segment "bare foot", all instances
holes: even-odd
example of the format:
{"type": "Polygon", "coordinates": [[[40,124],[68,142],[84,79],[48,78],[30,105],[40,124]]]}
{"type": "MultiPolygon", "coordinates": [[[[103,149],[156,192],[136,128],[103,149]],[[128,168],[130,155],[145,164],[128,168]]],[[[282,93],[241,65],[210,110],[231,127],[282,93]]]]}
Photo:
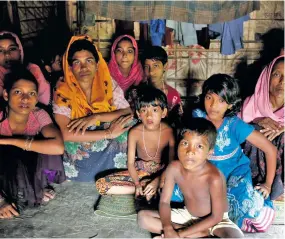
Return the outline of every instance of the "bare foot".
{"type": "Polygon", "coordinates": [[[43,193],[43,197],[42,202],[45,203],[46,203],[55,198],[55,191],[53,189],[45,188],[43,193]]]}

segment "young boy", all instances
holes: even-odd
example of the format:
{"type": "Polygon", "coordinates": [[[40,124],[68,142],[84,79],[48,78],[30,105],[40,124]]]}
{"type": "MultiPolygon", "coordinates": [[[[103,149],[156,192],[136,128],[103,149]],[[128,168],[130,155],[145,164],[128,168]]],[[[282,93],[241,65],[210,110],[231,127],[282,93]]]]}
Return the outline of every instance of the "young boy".
{"type": "Polygon", "coordinates": [[[144,73],[147,78],[148,82],[156,88],[157,88],[164,92],[167,97],[168,106],[169,112],[174,112],[179,113],[181,116],[183,112],[181,103],[181,99],[179,93],[172,87],[165,83],[165,73],[167,69],[168,65],[168,57],[166,51],[162,47],[156,46],[152,46],[145,50],[143,58],[144,62],[144,73]]]}
{"type": "Polygon", "coordinates": [[[96,187],[100,194],[134,194],[145,197],[148,201],[156,194],[158,187],[164,183],[164,178],[162,172],[168,162],[173,160],[174,156],[174,147],[175,143],[172,130],[166,123],[160,122],[167,115],[167,103],[165,94],[161,91],[151,86],[144,86],[141,90],[139,96],[136,101],[136,112],[141,122],[130,130],[128,137],[128,171],[125,171],[109,175],[96,181],[96,187]],[[168,148],[168,154],[165,160],[165,152],[168,148]]]}
{"type": "Polygon", "coordinates": [[[211,122],[205,119],[193,119],[187,128],[182,131],[182,138],[178,146],[178,155],[179,161],[173,161],[167,168],[165,174],[165,182],[160,200],[159,209],[159,213],[156,211],[150,211],[144,210],[139,212],[138,217],[138,222],[141,227],[155,233],[162,233],[165,238],[206,237],[211,235],[223,238],[228,237],[234,238],[243,237],[243,233],[228,217],[227,209],[228,210],[225,179],[220,171],[214,166],[207,161],[208,155],[212,153],[217,134],[215,127],[211,122]],[[171,209],[170,205],[170,201],[175,183],[179,186],[184,196],[185,209],[171,209]]]}

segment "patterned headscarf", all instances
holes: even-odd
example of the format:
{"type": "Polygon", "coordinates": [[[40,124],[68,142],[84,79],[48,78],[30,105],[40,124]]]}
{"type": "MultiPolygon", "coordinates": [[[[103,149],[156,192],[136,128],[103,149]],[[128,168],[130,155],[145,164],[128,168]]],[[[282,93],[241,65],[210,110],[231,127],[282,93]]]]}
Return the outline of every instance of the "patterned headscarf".
{"type": "Polygon", "coordinates": [[[133,85],[137,85],[143,80],[143,76],[144,72],[143,71],[142,66],[138,59],[138,48],[136,40],[131,36],[129,35],[123,35],[119,37],[118,37],[113,44],[111,50],[111,59],[108,66],[112,77],[119,85],[123,90],[125,92],[127,91],[129,87],[133,85]],[[123,76],[116,61],[115,53],[115,49],[116,49],[118,42],[123,38],[129,38],[131,41],[135,50],[135,54],[134,61],[128,76],[126,77],[123,76]]]}
{"type": "Polygon", "coordinates": [[[254,94],[246,99],[243,105],[242,110],[240,116],[245,122],[250,122],[257,118],[264,117],[268,117],[281,124],[284,125],[284,106],[277,111],[273,112],[269,96],[269,92],[271,73],[276,61],[281,58],[284,58],[284,55],[276,57],[267,67],[265,67],[260,76],[257,83],[254,94]]]}
{"type": "Polygon", "coordinates": [[[94,45],[97,51],[99,56],[99,60],[97,64],[97,70],[93,81],[91,97],[91,103],[89,104],[85,95],[71,70],[71,69],[68,63],[68,54],[70,47],[75,41],[84,39],[92,43],[92,39],[88,36],[82,35],[84,36],[73,36],[70,41],[68,45],[67,49],[63,57],[64,80],[58,83],[57,88],[54,94],[54,100],[56,105],[69,107],[71,110],[71,119],[75,119],[86,116],[93,113],[106,112],[110,112],[116,109],[113,105],[113,101],[112,86],[111,77],[106,63],[101,54],[94,45]]]}

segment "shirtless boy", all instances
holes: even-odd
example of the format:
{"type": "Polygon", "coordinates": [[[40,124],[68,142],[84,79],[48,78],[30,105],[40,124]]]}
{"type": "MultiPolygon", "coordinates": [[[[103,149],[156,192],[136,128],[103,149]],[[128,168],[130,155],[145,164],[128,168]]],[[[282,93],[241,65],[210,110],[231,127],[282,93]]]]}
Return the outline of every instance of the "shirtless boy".
{"type": "Polygon", "coordinates": [[[173,161],[167,168],[165,174],[165,182],[160,199],[159,211],[143,210],[139,212],[138,218],[138,222],[141,227],[151,232],[159,234],[166,238],[205,237],[212,235],[213,236],[225,238],[238,238],[243,237],[243,233],[228,217],[228,210],[225,179],[217,168],[207,161],[208,155],[212,153],[216,138],[217,133],[213,124],[208,120],[199,118],[191,120],[188,126],[181,132],[182,138],[178,146],[178,155],[179,161],[173,161]],[[185,209],[171,209],[170,205],[170,201],[175,183],[177,183],[184,196],[185,209]]]}
{"type": "Polygon", "coordinates": [[[113,174],[97,180],[96,185],[98,191],[102,194],[136,194],[136,196],[145,196],[148,201],[155,195],[159,187],[163,185],[164,181],[163,173],[162,172],[166,165],[165,164],[173,160],[174,156],[174,146],[175,142],[172,129],[165,123],[160,121],[167,116],[167,100],[165,94],[160,90],[150,86],[144,86],[139,97],[136,100],[136,112],[141,123],[140,123],[131,129],[128,136],[128,171],[125,171],[113,174]],[[167,159],[163,158],[165,151],[168,149],[167,159]]]}

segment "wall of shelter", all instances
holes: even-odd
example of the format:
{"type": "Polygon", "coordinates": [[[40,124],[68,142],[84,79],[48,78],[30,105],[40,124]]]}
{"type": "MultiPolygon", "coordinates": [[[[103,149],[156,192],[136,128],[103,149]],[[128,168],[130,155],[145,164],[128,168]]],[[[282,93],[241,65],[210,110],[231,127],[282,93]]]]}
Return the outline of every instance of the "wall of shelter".
{"type": "MultiPolygon", "coordinates": [[[[260,36],[269,30],[275,28],[284,28],[284,1],[260,1],[260,10],[250,13],[250,20],[244,23],[244,29],[243,38],[244,48],[231,55],[221,55],[220,50],[221,43],[220,40],[211,40],[209,49],[206,49],[201,46],[197,45],[186,47],[176,44],[164,47],[168,53],[169,57],[169,67],[167,73],[167,79],[168,84],[176,88],[183,97],[198,95],[201,89],[202,82],[215,73],[226,73],[232,75],[235,73],[236,67],[241,61],[246,61],[247,64],[250,64],[259,58],[260,52],[263,46],[260,40],[260,36]]],[[[83,33],[89,34],[97,44],[104,57],[108,57],[111,44],[112,44],[112,37],[116,31],[116,27],[115,20],[113,19],[96,16],[96,19],[88,19],[89,23],[88,26],[84,24],[78,27],[78,10],[77,12],[75,1],[68,1],[67,8],[69,19],[68,19],[71,29],[83,33]],[[94,25],[90,26],[90,22],[94,21],[94,25]]],[[[134,24],[134,34],[138,40],[140,31],[137,24],[134,24]]]]}

